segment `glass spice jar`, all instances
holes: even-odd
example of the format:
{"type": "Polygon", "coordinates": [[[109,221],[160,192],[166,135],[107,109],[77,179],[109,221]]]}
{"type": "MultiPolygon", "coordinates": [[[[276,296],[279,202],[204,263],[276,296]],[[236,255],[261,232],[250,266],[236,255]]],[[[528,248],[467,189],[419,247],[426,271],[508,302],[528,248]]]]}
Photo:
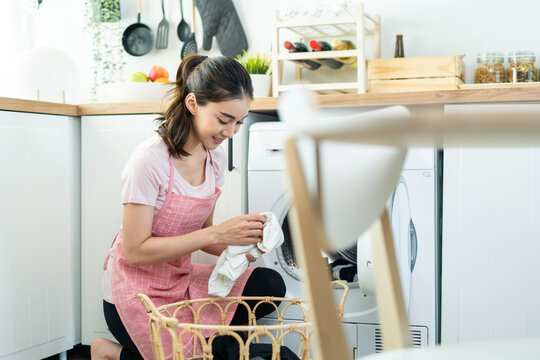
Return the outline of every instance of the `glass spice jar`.
{"type": "Polygon", "coordinates": [[[503,53],[499,52],[480,52],[477,57],[477,65],[475,73],[475,83],[503,83],[505,79],[504,58],[503,53]]]}
{"type": "Polygon", "coordinates": [[[535,56],[534,52],[530,51],[520,51],[516,52],[509,52],[508,58],[509,66],[507,72],[508,76],[507,81],[515,83],[518,82],[530,82],[537,81],[537,71],[535,67],[535,56]]]}

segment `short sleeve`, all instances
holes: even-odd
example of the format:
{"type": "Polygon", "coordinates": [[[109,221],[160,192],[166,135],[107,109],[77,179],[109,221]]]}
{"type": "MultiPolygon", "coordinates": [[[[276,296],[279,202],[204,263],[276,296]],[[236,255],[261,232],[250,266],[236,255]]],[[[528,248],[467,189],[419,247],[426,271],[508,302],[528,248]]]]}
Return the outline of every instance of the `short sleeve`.
{"type": "Polygon", "coordinates": [[[212,150],[211,153],[213,164],[213,168],[215,177],[215,181],[216,187],[220,188],[224,185],[225,179],[224,179],[226,164],[226,155],[225,151],[221,148],[217,148],[216,150],[212,150]]]}
{"type": "Polygon", "coordinates": [[[121,178],[121,196],[122,204],[133,203],[155,206],[158,195],[163,186],[158,175],[157,161],[154,161],[152,154],[144,151],[135,151],[126,164],[123,170],[121,178]]]}

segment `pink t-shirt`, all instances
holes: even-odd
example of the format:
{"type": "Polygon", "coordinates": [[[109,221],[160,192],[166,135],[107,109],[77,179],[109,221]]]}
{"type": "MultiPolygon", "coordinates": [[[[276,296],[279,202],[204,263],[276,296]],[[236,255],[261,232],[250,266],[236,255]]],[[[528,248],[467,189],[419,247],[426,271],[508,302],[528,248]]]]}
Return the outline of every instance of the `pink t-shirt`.
{"type": "MultiPolygon", "coordinates": [[[[166,145],[160,136],[155,135],[138,146],[133,152],[123,170],[121,177],[121,199],[123,204],[130,203],[143,204],[155,207],[154,215],[161,209],[166,198],[170,173],[169,154],[166,145]]],[[[174,181],[172,189],[172,193],[187,195],[193,197],[203,198],[213,195],[216,187],[220,188],[224,183],[224,174],[226,163],[226,155],[222,148],[207,152],[207,159],[205,167],[205,179],[202,184],[194,186],[189,183],[174,168],[174,181]],[[208,154],[211,154],[213,166],[210,162],[208,154]]],[[[114,251],[109,251],[109,258],[102,281],[102,292],[104,300],[113,304],[111,281],[111,273],[114,251]]]]}
{"type": "MultiPolygon", "coordinates": [[[[157,135],[139,145],[134,151],[125,166],[121,178],[121,200],[123,204],[134,203],[155,206],[155,214],[160,210],[166,198],[170,173],[169,154],[166,145],[161,137],[157,135]]],[[[172,193],[187,195],[193,197],[204,198],[214,194],[215,187],[220,188],[224,182],[224,172],[226,159],[224,151],[219,148],[210,152],[213,163],[212,167],[208,154],[205,169],[205,179],[203,183],[195,186],[188,183],[174,168],[174,183],[172,189],[172,193]]]]}

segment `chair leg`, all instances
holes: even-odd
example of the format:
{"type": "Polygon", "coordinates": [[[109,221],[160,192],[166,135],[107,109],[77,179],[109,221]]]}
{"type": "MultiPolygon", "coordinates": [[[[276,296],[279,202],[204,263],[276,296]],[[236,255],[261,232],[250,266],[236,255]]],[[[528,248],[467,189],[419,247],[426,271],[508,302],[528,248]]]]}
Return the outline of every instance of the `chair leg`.
{"type": "Polygon", "coordinates": [[[386,208],[379,218],[371,225],[370,230],[372,237],[373,256],[375,265],[375,277],[376,295],[378,306],[378,310],[383,336],[383,346],[385,350],[396,349],[411,346],[410,330],[403,298],[392,235],[391,226],[386,208]]]}
{"type": "Polygon", "coordinates": [[[325,236],[320,212],[310,196],[295,140],[289,138],[285,144],[285,151],[288,181],[291,192],[291,226],[296,257],[302,269],[303,280],[302,285],[310,305],[310,312],[314,327],[313,337],[314,336],[317,352],[317,358],[322,360],[345,359],[352,359],[345,340],[344,331],[337,314],[336,305],[332,292],[330,275],[327,269],[327,264],[321,255],[321,245],[326,241],[321,237],[325,236]]]}

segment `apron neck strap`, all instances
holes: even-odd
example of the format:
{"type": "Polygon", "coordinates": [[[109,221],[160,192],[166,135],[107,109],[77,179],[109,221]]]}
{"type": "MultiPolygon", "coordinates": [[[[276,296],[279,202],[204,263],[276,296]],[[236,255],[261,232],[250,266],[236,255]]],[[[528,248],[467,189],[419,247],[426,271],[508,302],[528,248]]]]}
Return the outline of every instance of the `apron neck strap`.
{"type": "Polygon", "coordinates": [[[172,189],[174,181],[174,171],[175,169],[172,155],[169,155],[170,173],[167,193],[170,193],[172,189]]]}

